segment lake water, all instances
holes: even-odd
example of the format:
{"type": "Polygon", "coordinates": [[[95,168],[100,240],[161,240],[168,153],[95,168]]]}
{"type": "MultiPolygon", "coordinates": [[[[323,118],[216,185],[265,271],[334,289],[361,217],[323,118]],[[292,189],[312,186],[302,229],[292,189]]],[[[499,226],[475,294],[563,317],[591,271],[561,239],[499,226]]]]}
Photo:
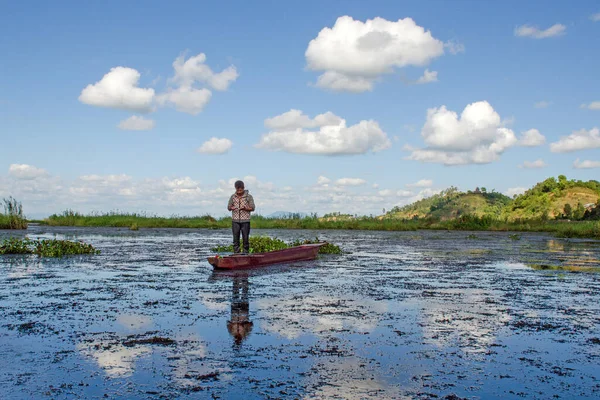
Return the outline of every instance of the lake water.
{"type": "MultiPolygon", "coordinates": [[[[341,246],[346,253],[340,256],[321,256],[315,261],[265,267],[244,272],[214,272],[206,260],[212,246],[231,242],[229,230],[146,229],[134,232],[113,228],[53,228],[33,226],[26,232],[31,238],[82,239],[101,250],[101,255],[48,259],[26,256],[0,256],[0,398],[16,399],[45,398],[244,398],[445,399],[600,398],[600,241],[557,239],[547,235],[525,234],[513,241],[508,233],[424,231],[402,232],[252,230],[252,234],[270,235],[286,240],[318,237],[341,246]]],[[[0,238],[24,233],[0,231],[0,238]]]]}

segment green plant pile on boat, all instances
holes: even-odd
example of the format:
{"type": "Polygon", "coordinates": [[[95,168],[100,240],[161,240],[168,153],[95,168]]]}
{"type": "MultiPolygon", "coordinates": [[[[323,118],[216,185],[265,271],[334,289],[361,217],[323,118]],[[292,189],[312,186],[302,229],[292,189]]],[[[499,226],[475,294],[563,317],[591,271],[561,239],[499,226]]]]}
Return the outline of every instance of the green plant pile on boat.
{"type": "Polygon", "coordinates": [[[59,257],[71,255],[92,254],[99,254],[100,252],[91,245],[83,242],[52,239],[45,239],[39,240],[26,238],[12,238],[4,239],[0,244],[0,255],[9,254],[34,254],[43,257],[59,257]]]}
{"type": "MultiPolygon", "coordinates": [[[[286,249],[288,248],[305,244],[310,244],[318,243],[322,242],[317,238],[313,240],[307,239],[297,239],[291,242],[287,243],[280,239],[263,236],[253,236],[249,237],[250,245],[249,253],[261,253],[286,249]]],[[[328,243],[320,247],[319,252],[321,254],[341,254],[342,252],[339,246],[329,243],[328,243]]],[[[211,251],[222,252],[233,252],[233,245],[227,245],[225,246],[218,246],[211,248],[211,251]]]]}

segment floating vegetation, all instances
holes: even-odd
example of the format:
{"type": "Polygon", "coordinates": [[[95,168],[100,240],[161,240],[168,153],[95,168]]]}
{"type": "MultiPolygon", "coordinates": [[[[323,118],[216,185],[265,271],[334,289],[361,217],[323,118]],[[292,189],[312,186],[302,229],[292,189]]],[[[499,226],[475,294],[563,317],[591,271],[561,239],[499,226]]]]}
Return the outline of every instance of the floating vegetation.
{"type": "Polygon", "coordinates": [[[469,234],[466,238],[466,239],[473,240],[480,239],[474,234],[469,234]]]}
{"type": "Polygon", "coordinates": [[[137,223],[134,222],[130,227],[129,229],[133,231],[135,231],[139,230],[139,228],[137,224],[137,223]]]}
{"type": "Polygon", "coordinates": [[[26,229],[28,225],[26,220],[23,214],[22,204],[19,202],[11,196],[11,197],[3,199],[4,205],[4,214],[0,214],[0,229],[26,229]]]}
{"type": "MultiPolygon", "coordinates": [[[[322,243],[317,237],[315,240],[305,239],[298,239],[289,243],[287,243],[282,240],[265,236],[251,236],[249,239],[250,244],[249,253],[261,253],[285,249],[296,246],[308,244],[322,243]]],[[[339,246],[329,243],[328,243],[320,247],[319,252],[321,254],[342,254],[342,251],[339,246]]],[[[222,252],[233,252],[233,245],[228,245],[226,246],[218,246],[211,248],[211,251],[222,252]]]]}
{"type": "Polygon", "coordinates": [[[514,233],[516,234],[509,234],[508,237],[512,240],[519,240],[521,239],[521,235],[514,233]]]}
{"type": "Polygon", "coordinates": [[[527,266],[535,270],[559,271],[578,272],[600,272],[600,267],[584,265],[559,265],[537,264],[527,264],[527,266]]]}
{"type": "Polygon", "coordinates": [[[69,255],[92,254],[98,254],[101,252],[95,249],[92,245],[78,241],[76,242],[72,241],[52,239],[34,240],[26,238],[9,238],[0,243],[0,255],[11,254],[34,254],[43,257],[60,257],[69,255]]]}

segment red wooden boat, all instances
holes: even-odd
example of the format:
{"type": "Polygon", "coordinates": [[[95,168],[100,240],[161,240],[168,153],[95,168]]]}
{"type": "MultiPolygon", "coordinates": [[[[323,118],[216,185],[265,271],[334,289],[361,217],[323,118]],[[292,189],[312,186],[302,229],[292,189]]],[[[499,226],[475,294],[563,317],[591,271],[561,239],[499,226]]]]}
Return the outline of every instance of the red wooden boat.
{"type": "Polygon", "coordinates": [[[266,265],[285,262],[311,260],[315,259],[320,247],[326,244],[326,242],[309,244],[292,247],[286,249],[262,253],[246,254],[237,254],[226,256],[216,256],[208,257],[208,262],[216,269],[227,269],[227,270],[261,266],[266,265]]]}

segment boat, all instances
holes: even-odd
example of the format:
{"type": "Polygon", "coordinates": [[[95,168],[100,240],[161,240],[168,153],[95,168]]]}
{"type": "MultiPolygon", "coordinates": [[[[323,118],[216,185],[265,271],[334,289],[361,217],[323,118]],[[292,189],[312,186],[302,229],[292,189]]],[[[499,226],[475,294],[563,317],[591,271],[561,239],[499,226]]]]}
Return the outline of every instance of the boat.
{"type": "Polygon", "coordinates": [[[226,256],[219,256],[219,255],[208,257],[208,262],[216,269],[230,270],[255,267],[279,263],[310,260],[315,259],[321,246],[327,244],[327,242],[319,242],[321,243],[306,244],[269,252],[248,254],[234,254],[226,256]]]}

